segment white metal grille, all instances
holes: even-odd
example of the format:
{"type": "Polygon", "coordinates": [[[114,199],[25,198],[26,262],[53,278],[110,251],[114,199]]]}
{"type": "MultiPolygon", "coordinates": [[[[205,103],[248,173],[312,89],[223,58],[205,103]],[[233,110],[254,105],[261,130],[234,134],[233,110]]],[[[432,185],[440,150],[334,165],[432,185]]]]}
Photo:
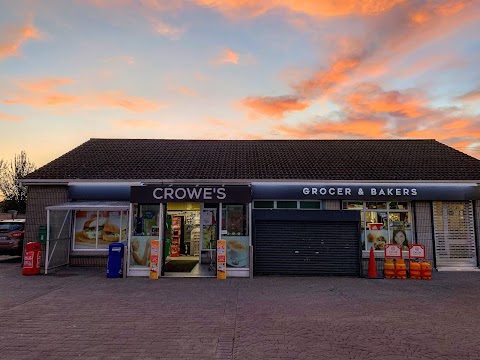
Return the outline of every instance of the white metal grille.
{"type": "Polygon", "coordinates": [[[433,202],[435,245],[436,258],[438,267],[447,267],[451,266],[462,267],[475,267],[477,264],[475,242],[475,237],[473,215],[473,207],[471,202],[433,202]]]}

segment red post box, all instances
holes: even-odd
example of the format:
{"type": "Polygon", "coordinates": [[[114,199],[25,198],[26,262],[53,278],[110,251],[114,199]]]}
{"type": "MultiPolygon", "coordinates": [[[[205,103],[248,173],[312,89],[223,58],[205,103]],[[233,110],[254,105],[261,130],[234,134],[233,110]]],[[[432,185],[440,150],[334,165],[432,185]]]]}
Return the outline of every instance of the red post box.
{"type": "Polygon", "coordinates": [[[22,275],[33,275],[40,274],[41,250],[41,244],[38,242],[30,242],[26,244],[25,249],[23,264],[22,275]]]}

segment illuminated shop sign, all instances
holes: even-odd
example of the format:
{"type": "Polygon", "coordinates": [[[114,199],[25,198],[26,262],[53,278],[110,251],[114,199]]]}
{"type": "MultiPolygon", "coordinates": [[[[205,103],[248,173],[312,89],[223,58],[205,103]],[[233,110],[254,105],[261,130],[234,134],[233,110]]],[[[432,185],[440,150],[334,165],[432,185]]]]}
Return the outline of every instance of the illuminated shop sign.
{"type": "Polygon", "coordinates": [[[251,188],[248,186],[152,186],[135,186],[131,187],[131,193],[130,198],[133,203],[144,203],[183,202],[221,203],[247,203],[251,201],[251,188]]]}
{"type": "Polygon", "coordinates": [[[411,201],[420,200],[424,201],[445,200],[476,200],[480,199],[480,188],[475,185],[434,185],[401,186],[393,184],[368,184],[364,185],[336,184],[335,185],[327,184],[290,185],[286,184],[270,184],[253,183],[252,188],[253,198],[265,200],[317,200],[321,199],[350,200],[400,200],[411,201]]]}
{"type": "MultiPolygon", "coordinates": [[[[370,188],[358,188],[356,195],[361,196],[366,196],[365,191],[367,191],[367,195],[375,196],[379,196],[386,195],[390,197],[397,196],[417,196],[417,188],[378,188],[372,187],[370,188]]],[[[304,187],[302,191],[304,195],[336,195],[341,196],[345,195],[347,196],[352,195],[352,188],[348,187],[304,187]]]]}

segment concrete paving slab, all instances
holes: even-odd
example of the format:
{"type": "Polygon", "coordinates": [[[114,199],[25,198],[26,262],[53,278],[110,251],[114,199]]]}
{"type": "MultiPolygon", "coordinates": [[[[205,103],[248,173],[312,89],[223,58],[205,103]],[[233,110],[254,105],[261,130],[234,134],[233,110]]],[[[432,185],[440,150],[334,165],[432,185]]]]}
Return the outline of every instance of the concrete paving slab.
{"type": "Polygon", "coordinates": [[[253,279],[239,279],[163,278],[155,281],[144,278],[107,279],[103,268],[63,268],[49,275],[22,276],[20,264],[0,262],[0,359],[7,359],[221,359],[479,359],[480,327],[480,272],[434,272],[432,280],[367,279],[332,277],[257,277],[253,279]]]}

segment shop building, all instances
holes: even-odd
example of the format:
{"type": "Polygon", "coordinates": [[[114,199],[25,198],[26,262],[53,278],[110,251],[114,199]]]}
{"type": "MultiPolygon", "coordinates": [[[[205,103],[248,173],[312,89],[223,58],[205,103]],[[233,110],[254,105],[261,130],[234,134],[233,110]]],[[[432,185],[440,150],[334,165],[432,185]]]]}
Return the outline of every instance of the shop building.
{"type": "Polygon", "coordinates": [[[227,240],[227,276],[276,275],[333,275],[362,276],[366,273],[370,248],[374,249],[378,269],[383,270],[383,249],[386,244],[397,243],[402,246],[404,258],[408,257],[408,244],[423,244],[428,258],[437,269],[479,269],[480,161],[434,140],[182,140],[92,139],[28,175],[22,182],[28,189],[26,240],[34,241],[41,226],[47,225],[47,241],[44,246],[46,271],[59,265],[105,266],[109,243],[124,242],[127,246],[128,276],[149,276],[150,240],[159,239],[162,245],[162,276],[215,276],[216,239],[227,240]]]}

